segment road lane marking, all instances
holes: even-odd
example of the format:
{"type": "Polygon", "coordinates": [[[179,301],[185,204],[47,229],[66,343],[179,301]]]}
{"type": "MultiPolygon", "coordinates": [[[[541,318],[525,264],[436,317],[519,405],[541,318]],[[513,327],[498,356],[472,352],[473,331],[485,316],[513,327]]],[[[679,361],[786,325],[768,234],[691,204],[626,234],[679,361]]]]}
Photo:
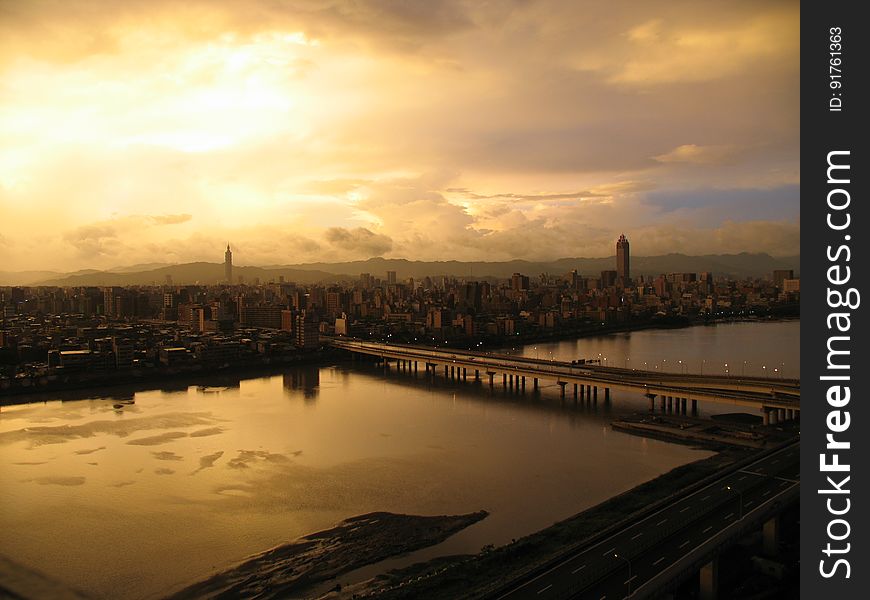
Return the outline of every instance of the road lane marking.
{"type": "Polygon", "coordinates": [[[742,481],[742,480],[746,479],[747,476],[745,475],[741,476],[743,477],[738,478],[738,481],[742,481]]]}
{"type": "Polygon", "coordinates": [[[603,556],[607,556],[607,555],[612,553],[616,548],[614,547],[609,550],[604,552],[602,555],[603,556]]]}
{"type": "Polygon", "coordinates": [[[690,509],[691,507],[692,506],[687,506],[685,507],[678,512],[682,513],[690,509]]]}
{"type": "Polygon", "coordinates": [[[761,495],[764,497],[770,494],[771,492],[772,491],[768,490],[766,491],[761,495]]]}
{"type": "Polygon", "coordinates": [[[652,563],[652,566],[656,566],[657,565],[664,560],[665,560],[665,557],[662,557],[652,563]]]}
{"type": "Polygon", "coordinates": [[[790,485],[790,482],[786,481],[782,481],[781,483],[780,481],[780,487],[784,487],[790,485]]]}
{"type": "Polygon", "coordinates": [[[734,516],[734,513],[732,512],[725,516],[723,520],[727,520],[734,516]]]}
{"type": "Polygon", "coordinates": [[[550,584],[548,585],[536,593],[539,594],[540,594],[546,591],[551,588],[552,588],[552,584],[550,584]]]}
{"type": "Polygon", "coordinates": [[[712,529],[712,526],[708,526],[707,528],[702,531],[702,533],[706,533],[712,529]]]}
{"type": "Polygon", "coordinates": [[[603,596],[598,600],[606,600],[606,595],[605,595],[603,596]]]}
{"type": "Polygon", "coordinates": [[[667,518],[666,518],[661,521],[657,523],[656,522],[656,526],[660,526],[661,525],[667,521],[667,518]]]}
{"type": "Polygon", "coordinates": [[[703,501],[707,500],[710,496],[708,495],[700,499],[702,501],[703,501]]]}
{"type": "Polygon", "coordinates": [[[631,538],[631,540],[634,540],[642,536],[644,534],[641,532],[631,538]]]}
{"type": "Polygon", "coordinates": [[[746,503],[745,505],[747,508],[753,504],[754,504],[754,500],[746,503]]]}
{"type": "Polygon", "coordinates": [[[686,546],[690,543],[690,540],[688,540],[686,541],[677,548],[681,549],[684,548],[686,546]]]}
{"type": "Polygon", "coordinates": [[[779,460],[777,459],[772,461],[771,460],[771,464],[775,464],[779,462],[779,460]]]}
{"type": "Polygon", "coordinates": [[[634,575],[624,582],[624,585],[626,585],[630,583],[633,580],[637,578],[637,575],[634,575]]]}
{"type": "Polygon", "coordinates": [[[572,571],[572,574],[576,574],[577,573],[586,567],[586,563],[578,568],[572,571]]]}

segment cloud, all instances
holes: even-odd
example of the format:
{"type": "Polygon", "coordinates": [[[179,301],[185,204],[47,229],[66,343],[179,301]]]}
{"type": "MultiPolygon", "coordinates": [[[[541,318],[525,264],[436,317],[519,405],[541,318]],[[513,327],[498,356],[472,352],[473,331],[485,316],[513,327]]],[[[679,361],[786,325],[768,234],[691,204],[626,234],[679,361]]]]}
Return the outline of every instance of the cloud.
{"type": "Polygon", "coordinates": [[[342,250],[352,252],[367,257],[380,256],[392,250],[392,240],[387,236],[375,233],[365,228],[360,227],[350,230],[340,227],[333,227],[326,230],[324,237],[332,245],[342,250]]]}
{"type": "Polygon", "coordinates": [[[733,146],[723,145],[700,146],[695,144],[685,144],[677,147],[667,153],[652,157],[657,161],[663,163],[682,163],[705,164],[723,164],[731,162],[736,158],[737,150],[733,146]]]}
{"type": "Polygon", "coordinates": [[[64,234],[64,240],[75,248],[81,257],[90,258],[106,255],[111,255],[115,253],[114,248],[118,242],[116,228],[109,224],[96,224],[79,227],[64,234]]]}
{"type": "Polygon", "coordinates": [[[608,61],[608,81],[624,85],[658,85],[685,82],[703,82],[732,77],[796,54],[799,47],[799,13],[787,4],[771,8],[760,2],[757,12],[736,23],[727,17],[718,23],[710,22],[701,24],[684,22],[685,17],[670,14],[668,19],[653,18],[628,29],[622,37],[629,43],[613,58],[622,60],[618,63],[608,61]]]}
{"type": "Polygon", "coordinates": [[[168,225],[184,223],[192,219],[192,215],[184,213],[186,214],[173,214],[150,216],[150,218],[156,225],[168,225]]]}
{"type": "Polygon", "coordinates": [[[108,4],[97,0],[0,2],[0,73],[5,85],[0,108],[0,192],[5,247],[0,241],[0,262],[13,269],[113,267],[122,264],[218,260],[229,239],[241,264],[282,264],[385,256],[427,259],[485,259],[611,253],[612,234],[631,229],[652,247],[730,245],[737,242],[781,248],[792,243],[774,227],[768,240],[739,235],[749,227],[726,221],[795,222],[796,211],[784,196],[777,203],[784,215],[752,199],[799,181],[799,5],[788,0],[758,2],[653,0],[644,3],[440,0],[410,3],[376,0],[129,1],[108,4]],[[746,193],[740,202],[721,199],[717,191],[739,189],[746,193]],[[699,239],[681,231],[704,231],[699,239]]]}

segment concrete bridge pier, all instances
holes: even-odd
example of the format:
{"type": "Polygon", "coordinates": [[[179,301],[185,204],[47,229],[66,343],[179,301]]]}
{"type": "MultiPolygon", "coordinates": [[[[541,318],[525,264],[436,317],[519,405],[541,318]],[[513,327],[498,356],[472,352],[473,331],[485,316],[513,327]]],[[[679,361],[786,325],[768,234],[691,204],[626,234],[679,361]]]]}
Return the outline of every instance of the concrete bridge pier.
{"type": "Polygon", "coordinates": [[[565,397],[565,390],[567,383],[568,382],[557,381],[557,383],[560,387],[560,398],[564,399],[565,397]]]}
{"type": "Polygon", "coordinates": [[[655,402],[656,394],[651,393],[647,393],[646,396],[648,397],[649,401],[649,412],[654,412],[655,410],[655,402]]]}
{"type": "Polygon", "coordinates": [[[786,414],[786,418],[789,420],[793,420],[794,418],[794,410],[792,409],[787,409],[786,414]]]}
{"type": "Polygon", "coordinates": [[[495,373],[493,372],[487,372],[487,374],[489,378],[489,386],[492,388],[494,385],[494,377],[495,373]]]}
{"type": "Polygon", "coordinates": [[[699,600],[717,600],[718,596],[719,576],[719,561],[718,557],[714,557],[710,562],[701,567],[700,571],[699,600]]]}
{"type": "Polygon", "coordinates": [[[762,407],[763,419],[763,425],[767,427],[770,423],[770,413],[767,407],[762,407]]]}
{"type": "Polygon", "coordinates": [[[775,515],[768,520],[763,525],[763,554],[767,557],[772,558],[778,555],[780,538],[781,520],[779,515],[775,515]]]}
{"type": "Polygon", "coordinates": [[[774,408],[773,409],[769,409],[770,423],[771,425],[775,425],[779,423],[778,413],[779,413],[778,409],[774,408]]]}
{"type": "Polygon", "coordinates": [[[478,369],[475,369],[474,374],[474,380],[476,381],[480,381],[480,373],[478,369]]]}

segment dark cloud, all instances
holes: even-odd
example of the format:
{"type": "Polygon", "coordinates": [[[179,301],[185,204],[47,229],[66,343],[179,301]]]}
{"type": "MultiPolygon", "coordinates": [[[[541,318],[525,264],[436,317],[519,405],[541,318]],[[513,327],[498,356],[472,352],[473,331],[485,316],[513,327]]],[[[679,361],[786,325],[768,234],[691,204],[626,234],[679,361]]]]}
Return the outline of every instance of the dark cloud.
{"type": "Polygon", "coordinates": [[[68,232],[64,235],[64,240],[75,248],[82,257],[89,258],[113,254],[113,248],[118,242],[116,230],[114,226],[106,224],[96,225],[88,225],[79,227],[72,231],[68,232]]]}
{"type": "Polygon", "coordinates": [[[184,223],[192,219],[192,215],[188,214],[166,214],[168,215],[151,216],[150,218],[156,225],[168,225],[184,223]]]}
{"type": "Polygon", "coordinates": [[[370,257],[383,255],[392,249],[392,240],[387,236],[375,233],[365,228],[360,227],[351,230],[340,227],[333,227],[326,230],[324,237],[330,244],[342,250],[357,253],[361,256],[370,257]]]}

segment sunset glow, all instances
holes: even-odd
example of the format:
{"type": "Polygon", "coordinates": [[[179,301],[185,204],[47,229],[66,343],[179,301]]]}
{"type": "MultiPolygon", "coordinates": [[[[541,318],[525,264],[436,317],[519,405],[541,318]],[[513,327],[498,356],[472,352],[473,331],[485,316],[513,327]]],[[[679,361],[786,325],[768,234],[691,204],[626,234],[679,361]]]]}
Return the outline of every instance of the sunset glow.
{"type": "Polygon", "coordinates": [[[5,270],[106,268],[148,262],[220,261],[225,241],[232,240],[239,264],[275,264],[388,257],[430,260],[550,259],[565,256],[608,256],[619,232],[630,229],[637,254],[763,252],[781,256],[799,253],[799,5],[795,2],[722,2],[713,10],[699,3],[515,2],[263,2],[36,2],[0,3],[0,256],[5,270]]]}

